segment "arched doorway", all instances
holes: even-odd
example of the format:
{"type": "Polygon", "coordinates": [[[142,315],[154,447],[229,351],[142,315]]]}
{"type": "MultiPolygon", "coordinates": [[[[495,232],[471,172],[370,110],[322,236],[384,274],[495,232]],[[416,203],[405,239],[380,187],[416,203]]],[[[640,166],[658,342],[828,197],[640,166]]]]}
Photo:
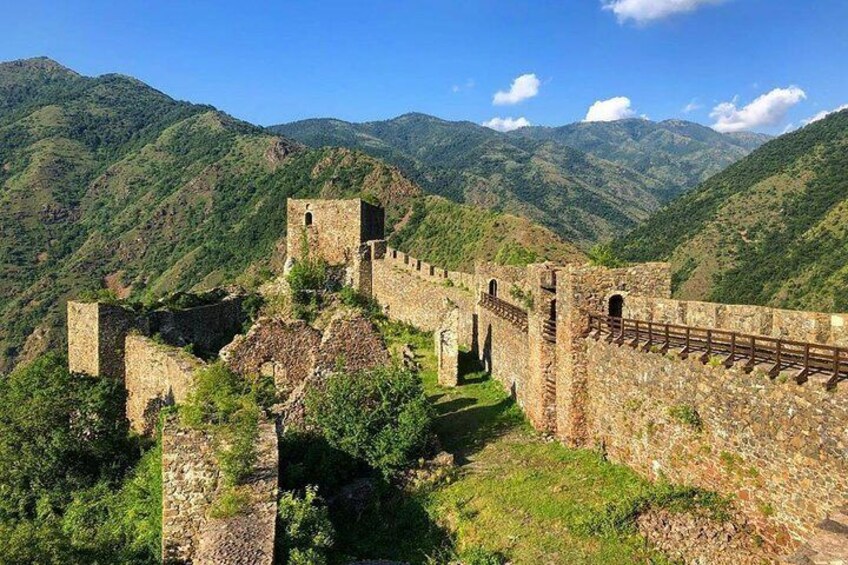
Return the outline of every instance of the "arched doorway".
{"type": "Polygon", "coordinates": [[[304,216],[304,225],[308,227],[309,226],[313,225],[313,216],[312,212],[306,212],[304,216]]]}
{"type": "Polygon", "coordinates": [[[497,284],[497,280],[492,278],[489,282],[488,287],[488,292],[491,296],[496,297],[497,297],[497,289],[498,291],[497,284]]]}
{"type": "Polygon", "coordinates": [[[624,299],[622,295],[617,294],[612,296],[611,296],[608,302],[608,316],[615,318],[622,318],[623,312],[624,299]]]}

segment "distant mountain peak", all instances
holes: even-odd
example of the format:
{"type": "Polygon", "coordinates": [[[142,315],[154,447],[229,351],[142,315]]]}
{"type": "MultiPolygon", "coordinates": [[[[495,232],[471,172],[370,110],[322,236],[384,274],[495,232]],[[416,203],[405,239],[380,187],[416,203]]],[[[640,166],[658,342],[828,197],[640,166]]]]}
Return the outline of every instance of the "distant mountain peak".
{"type": "Polygon", "coordinates": [[[5,69],[17,68],[42,71],[63,73],[75,76],[82,76],[51,58],[44,56],[16,60],[0,63],[0,69],[7,68],[5,69]]]}

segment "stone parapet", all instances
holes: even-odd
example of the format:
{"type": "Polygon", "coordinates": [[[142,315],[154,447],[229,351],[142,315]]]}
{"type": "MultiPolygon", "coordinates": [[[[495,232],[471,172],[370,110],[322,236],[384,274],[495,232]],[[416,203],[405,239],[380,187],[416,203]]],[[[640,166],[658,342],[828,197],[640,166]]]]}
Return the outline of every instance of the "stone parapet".
{"type": "Polygon", "coordinates": [[[148,435],[154,431],[162,407],[184,402],[193,386],[194,373],[207,365],[202,360],[180,349],[169,346],[140,335],[131,334],[126,337],[125,353],[127,402],[126,411],[131,428],[139,434],[148,435]]]}

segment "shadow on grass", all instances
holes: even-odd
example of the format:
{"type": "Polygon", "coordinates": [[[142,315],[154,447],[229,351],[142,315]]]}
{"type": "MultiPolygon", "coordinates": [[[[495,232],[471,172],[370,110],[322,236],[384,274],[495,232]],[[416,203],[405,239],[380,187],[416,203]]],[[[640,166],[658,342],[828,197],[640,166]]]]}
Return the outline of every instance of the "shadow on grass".
{"type": "MultiPolygon", "coordinates": [[[[287,430],[280,441],[280,489],[302,492],[307,485],[317,485],[320,497],[328,503],[329,515],[335,531],[335,539],[330,558],[331,563],[345,564],[352,561],[385,559],[413,564],[426,564],[428,556],[439,555],[452,546],[450,536],[430,518],[419,496],[407,492],[392,484],[364,463],[329,445],[325,439],[313,433],[287,430]],[[348,496],[352,484],[364,482],[370,485],[365,496],[348,496]]],[[[285,535],[282,531],[278,531],[278,539],[285,535]]],[[[284,554],[278,547],[278,555],[284,554]]]]}
{"type": "Polygon", "coordinates": [[[470,351],[460,351],[458,357],[458,372],[461,384],[471,384],[475,382],[481,382],[487,378],[484,368],[474,352],[470,351]]]}
{"type": "MultiPolygon", "coordinates": [[[[521,421],[515,414],[516,408],[513,399],[506,397],[494,404],[483,405],[446,412],[437,417],[435,424],[435,429],[445,449],[454,454],[459,464],[467,463],[469,457],[480,450],[489,442],[514,428],[521,421]]],[[[472,400],[466,407],[476,403],[472,400]]]]}

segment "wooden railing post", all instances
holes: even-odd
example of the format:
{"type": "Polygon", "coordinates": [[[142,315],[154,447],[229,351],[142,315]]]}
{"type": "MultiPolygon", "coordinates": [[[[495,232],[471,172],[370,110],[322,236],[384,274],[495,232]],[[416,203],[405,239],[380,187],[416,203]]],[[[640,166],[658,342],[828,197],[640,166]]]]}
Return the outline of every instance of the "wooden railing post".
{"type": "Polygon", "coordinates": [[[770,378],[774,379],[780,374],[782,362],[782,341],[778,339],[776,342],[775,357],[775,363],[773,367],[769,370],[768,374],[770,378]]]}
{"type": "Polygon", "coordinates": [[[686,359],[691,351],[691,328],[687,326],[685,329],[685,344],[679,355],[680,359],[686,359]]]}
{"type": "Polygon", "coordinates": [[[732,367],[735,359],[736,353],[737,334],[734,331],[731,335],[731,350],[729,356],[723,361],[723,366],[729,369],[732,367]]]}

